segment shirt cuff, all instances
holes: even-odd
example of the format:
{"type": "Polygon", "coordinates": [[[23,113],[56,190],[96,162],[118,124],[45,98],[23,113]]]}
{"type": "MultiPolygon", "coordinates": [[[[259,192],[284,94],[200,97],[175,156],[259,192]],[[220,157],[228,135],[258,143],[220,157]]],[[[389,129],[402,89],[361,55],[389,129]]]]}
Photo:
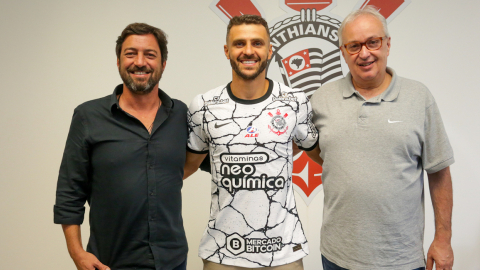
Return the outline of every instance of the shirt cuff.
{"type": "Polygon", "coordinates": [[[312,146],[308,148],[304,148],[300,146],[297,145],[299,149],[303,150],[304,151],[312,151],[317,146],[319,141],[317,140],[319,139],[317,139],[313,146],[312,146]]]}
{"type": "Polygon", "coordinates": [[[187,151],[192,152],[190,153],[201,154],[207,154],[209,152],[208,149],[203,151],[199,151],[192,149],[187,145],[187,151]]]}

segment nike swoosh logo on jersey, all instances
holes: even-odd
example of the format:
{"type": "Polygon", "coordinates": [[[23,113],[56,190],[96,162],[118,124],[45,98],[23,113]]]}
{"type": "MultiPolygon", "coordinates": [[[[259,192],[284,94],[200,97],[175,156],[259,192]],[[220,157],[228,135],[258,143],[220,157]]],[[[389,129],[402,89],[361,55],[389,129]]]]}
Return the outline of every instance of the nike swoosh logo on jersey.
{"type": "Polygon", "coordinates": [[[402,121],[392,121],[389,119],[388,118],[388,123],[395,123],[404,122],[402,121]]]}
{"type": "Polygon", "coordinates": [[[220,128],[221,127],[229,124],[230,123],[226,123],[218,125],[216,122],[214,126],[216,128],[220,128]]]}

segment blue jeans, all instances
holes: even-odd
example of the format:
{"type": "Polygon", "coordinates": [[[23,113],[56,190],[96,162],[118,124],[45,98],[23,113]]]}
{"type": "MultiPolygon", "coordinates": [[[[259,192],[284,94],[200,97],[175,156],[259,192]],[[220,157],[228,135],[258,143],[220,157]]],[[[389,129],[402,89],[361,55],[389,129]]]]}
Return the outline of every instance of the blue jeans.
{"type": "Polygon", "coordinates": [[[171,270],[186,270],[187,260],[186,258],[185,261],[178,266],[171,270]]]}
{"type": "MultiPolygon", "coordinates": [[[[322,261],[323,269],[326,270],[349,270],[345,268],[343,268],[335,264],[327,259],[322,255],[322,261]]],[[[421,268],[413,269],[414,270],[425,270],[425,267],[419,267],[421,268]]]]}

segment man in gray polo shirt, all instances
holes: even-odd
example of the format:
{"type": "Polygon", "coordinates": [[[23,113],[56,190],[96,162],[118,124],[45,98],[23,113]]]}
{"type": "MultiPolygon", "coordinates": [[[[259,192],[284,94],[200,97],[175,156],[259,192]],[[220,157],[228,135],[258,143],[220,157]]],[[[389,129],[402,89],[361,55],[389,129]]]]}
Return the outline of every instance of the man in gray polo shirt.
{"type": "Polygon", "coordinates": [[[450,242],[451,238],[452,188],[449,166],[455,161],[435,100],[427,88],[421,83],[397,76],[394,70],[386,66],[390,45],[390,39],[385,20],[375,9],[368,7],[363,10],[355,11],[346,17],[339,30],[340,48],[351,72],[344,78],[321,87],[311,98],[314,115],[314,123],[319,132],[320,156],[323,160],[324,214],[321,236],[321,248],[324,270],[337,269],[425,269],[425,260],[423,248],[424,220],[424,183],[423,170],[427,172],[435,217],[435,238],[428,251],[426,263],[427,269],[432,269],[435,262],[436,269],[452,269],[453,253],[450,242]]]}

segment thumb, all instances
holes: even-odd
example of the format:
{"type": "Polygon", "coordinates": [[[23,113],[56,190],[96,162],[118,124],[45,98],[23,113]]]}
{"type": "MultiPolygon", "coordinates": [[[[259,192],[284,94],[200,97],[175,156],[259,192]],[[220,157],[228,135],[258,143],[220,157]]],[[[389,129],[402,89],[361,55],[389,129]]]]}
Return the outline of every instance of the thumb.
{"type": "Polygon", "coordinates": [[[103,264],[100,261],[96,260],[98,261],[94,264],[95,268],[95,269],[104,270],[109,270],[111,269],[107,266],[103,264]]]}

